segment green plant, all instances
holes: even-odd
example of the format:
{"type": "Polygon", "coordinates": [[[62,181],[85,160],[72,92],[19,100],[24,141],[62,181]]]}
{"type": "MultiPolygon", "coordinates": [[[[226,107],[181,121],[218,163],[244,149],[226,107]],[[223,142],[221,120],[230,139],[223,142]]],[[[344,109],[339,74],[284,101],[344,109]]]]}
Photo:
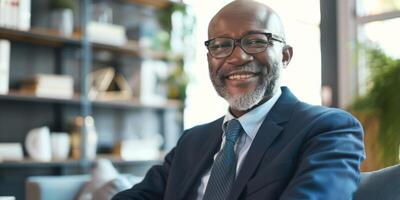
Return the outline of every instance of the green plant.
{"type": "Polygon", "coordinates": [[[371,74],[369,79],[372,85],[364,96],[357,98],[352,105],[352,109],[356,111],[366,112],[378,116],[380,127],[378,139],[382,150],[381,155],[381,160],[385,166],[392,165],[398,163],[399,156],[400,134],[400,94],[399,90],[400,82],[400,59],[394,59],[386,55],[382,50],[375,48],[368,48],[365,50],[367,57],[367,61],[371,74]]]}
{"type": "MultiPolygon", "coordinates": [[[[184,55],[174,55],[174,48],[171,43],[171,33],[173,30],[172,16],[175,14],[181,14],[182,18],[181,25],[180,27],[182,32],[182,34],[178,36],[183,43],[187,38],[185,37],[191,36],[194,31],[195,22],[195,18],[187,5],[183,3],[170,3],[169,6],[158,13],[158,19],[163,30],[159,33],[155,39],[157,44],[161,45],[163,50],[167,52],[167,60],[171,61],[176,64],[175,66],[168,75],[166,82],[168,89],[168,98],[172,99],[176,99],[184,102],[186,98],[186,89],[189,81],[189,77],[184,68],[184,55]]],[[[184,44],[184,48],[188,48],[188,46],[184,44]]],[[[184,52],[179,52],[178,54],[184,53],[185,49],[184,52]]]]}
{"type": "Polygon", "coordinates": [[[54,10],[61,9],[71,9],[73,10],[75,6],[74,3],[74,1],[70,0],[50,0],[50,8],[54,10]]]}
{"type": "MultiPolygon", "coordinates": [[[[172,15],[175,13],[181,13],[184,19],[182,23],[182,29],[183,35],[182,37],[193,34],[193,32],[195,24],[195,17],[191,14],[189,6],[183,3],[171,3],[168,7],[164,8],[161,12],[158,12],[158,16],[157,16],[161,26],[165,33],[163,33],[164,38],[164,42],[161,44],[165,47],[162,47],[167,51],[171,51],[172,49],[170,41],[171,39],[171,35],[170,35],[173,28],[172,19],[172,15]]],[[[184,40],[184,37],[180,39],[184,40]]]]}
{"type": "Polygon", "coordinates": [[[166,83],[168,87],[168,98],[182,100],[180,101],[184,102],[186,98],[186,91],[187,85],[189,81],[189,78],[186,72],[185,72],[182,59],[177,60],[177,66],[174,67],[174,68],[169,74],[167,78],[166,83]]]}

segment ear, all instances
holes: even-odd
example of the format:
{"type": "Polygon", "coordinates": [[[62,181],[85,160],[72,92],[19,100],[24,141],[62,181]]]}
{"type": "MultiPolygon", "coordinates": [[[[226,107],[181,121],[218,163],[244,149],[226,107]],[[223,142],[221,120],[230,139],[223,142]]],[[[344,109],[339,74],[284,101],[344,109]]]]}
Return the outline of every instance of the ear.
{"type": "Polygon", "coordinates": [[[283,68],[286,68],[290,62],[293,55],[293,50],[291,46],[289,45],[285,45],[282,49],[282,56],[283,54],[282,58],[283,68]]]}

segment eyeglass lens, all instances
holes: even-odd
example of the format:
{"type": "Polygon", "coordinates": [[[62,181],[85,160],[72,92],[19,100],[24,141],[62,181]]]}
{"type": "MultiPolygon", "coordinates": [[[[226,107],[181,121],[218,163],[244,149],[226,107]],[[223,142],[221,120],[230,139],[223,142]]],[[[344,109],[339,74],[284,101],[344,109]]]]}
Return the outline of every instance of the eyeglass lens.
{"type": "MultiPolygon", "coordinates": [[[[250,34],[246,35],[242,38],[240,40],[239,39],[241,48],[247,53],[259,53],[263,51],[267,48],[269,43],[267,35],[259,33],[253,33],[255,34],[250,34]]],[[[210,41],[208,48],[212,56],[221,58],[229,56],[232,53],[235,46],[235,40],[231,38],[226,38],[220,37],[222,38],[216,38],[210,41]]]]}

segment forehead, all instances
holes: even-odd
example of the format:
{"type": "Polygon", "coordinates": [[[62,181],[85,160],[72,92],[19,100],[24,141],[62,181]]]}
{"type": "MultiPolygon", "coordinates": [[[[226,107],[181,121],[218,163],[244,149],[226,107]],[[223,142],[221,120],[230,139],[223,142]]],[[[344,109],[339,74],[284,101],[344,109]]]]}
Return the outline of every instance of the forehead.
{"type": "Polygon", "coordinates": [[[272,32],[278,34],[281,32],[281,27],[280,19],[271,10],[263,9],[250,10],[252,11],[246,10],[245,11],[235,10],[234,12],[230,11],[220,13],[216,15],[210,23],[209,28],[208,34],[209,38],[212,38],[220,36],[240,37],[246,33],[252,31],[263,31],[272,32]]]}

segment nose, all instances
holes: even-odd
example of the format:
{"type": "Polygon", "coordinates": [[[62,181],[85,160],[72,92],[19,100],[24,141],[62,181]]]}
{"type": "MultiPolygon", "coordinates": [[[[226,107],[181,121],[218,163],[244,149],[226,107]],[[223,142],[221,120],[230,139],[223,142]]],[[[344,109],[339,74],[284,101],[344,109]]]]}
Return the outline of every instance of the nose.
{"type": "Polygon", "coordinates": [[[241,48],[240,44],[236,43],[234,47],[233,51],[230,56],[227,57],[226,62],[233,65],[239,66],[244,64],[248,62],[253,60],[253,56],[247,53],[241,48]]]}

